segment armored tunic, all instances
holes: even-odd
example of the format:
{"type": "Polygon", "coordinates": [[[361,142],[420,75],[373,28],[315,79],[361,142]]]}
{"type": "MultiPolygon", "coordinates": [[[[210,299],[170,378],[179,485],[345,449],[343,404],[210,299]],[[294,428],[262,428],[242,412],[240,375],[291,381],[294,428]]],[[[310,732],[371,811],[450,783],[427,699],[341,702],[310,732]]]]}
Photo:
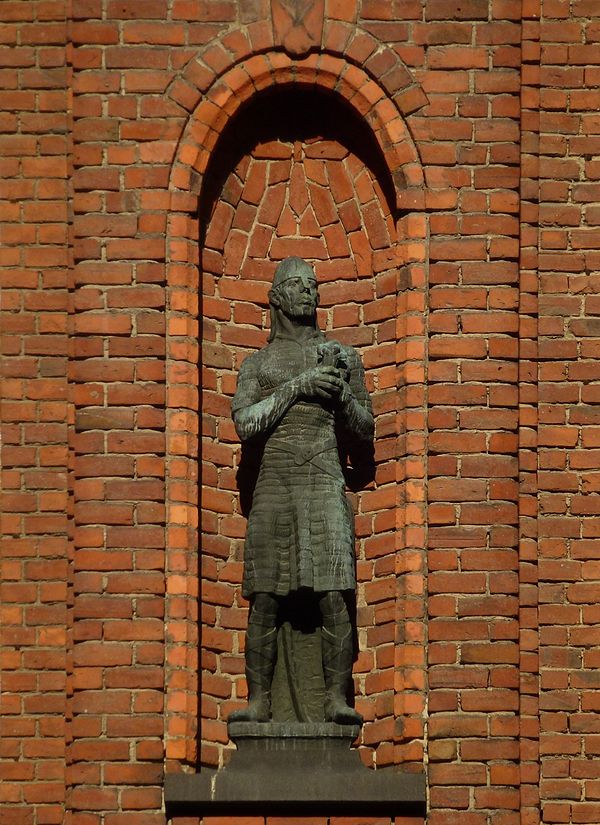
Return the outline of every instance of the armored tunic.
{"type": "MultiPolygon", "coordinates": [[[[264,450],[249,516],[245,547],[243,593],[247,598],[257,592],[269,592],[281,597],[304,586],[318,592],[355,589],[354,518],[346,493],[340,455],[343,451],[339,433],[348,439],[369,439],[372,429],[372,414],[360,358],[353,348],[339,345],[347,365],[347,395],[343,410],[337,409],[331,401],[296,400],[280,418],[259,435],[264,441],[264,450]]],[[[263,349],[247,358],[240,369],[236,393],[232,405],[234,421],[238,412],[277,393],[284,393],[291,380],[320,362],[320,347],[326,339],[316,328],[313,336],[301,342],[279,335],[263,349]]]]}

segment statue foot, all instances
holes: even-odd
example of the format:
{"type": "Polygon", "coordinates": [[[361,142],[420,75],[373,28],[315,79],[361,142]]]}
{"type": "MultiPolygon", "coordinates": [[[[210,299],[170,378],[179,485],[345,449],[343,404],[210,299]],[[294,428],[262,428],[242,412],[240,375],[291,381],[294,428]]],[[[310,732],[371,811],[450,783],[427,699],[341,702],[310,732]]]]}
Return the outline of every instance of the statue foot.
{"type": "Polygon", "coordinates": [[[342,697],[338,696],[334,696],[326,698],[325,707],[325,717],[326,721],[344,725],[360,725],[364,722],[362,715],[348,705],[342,697]]]}
{"type": "Polygon", "coordinates": [[[246,707],[232,712],[228,718],[228,723],[241,722],[269,722],[271,719],[270,703],[267,698],[251,699],[246,707]]]}

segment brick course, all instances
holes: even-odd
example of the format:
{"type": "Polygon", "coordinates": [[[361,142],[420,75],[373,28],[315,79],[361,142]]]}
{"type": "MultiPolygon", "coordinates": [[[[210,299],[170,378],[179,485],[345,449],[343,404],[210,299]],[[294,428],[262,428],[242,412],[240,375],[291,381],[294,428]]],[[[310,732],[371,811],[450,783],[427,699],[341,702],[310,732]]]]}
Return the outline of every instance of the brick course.
{"type": "MultiPolygon", "coordinates": [[[[377,416],[376,481],[351,497],[357,516],[359,656],[355,669],[357,705],[366,718],[359,751],[367,766],[417,769],[427,759],[430,825],[520,825],[597,823],[598,507],[597,363],[599,258],[598,9],[590,0],[370,0],[326,1],[322,51],[294,60],[274,46],[267,0],[6,0],[0,6],[1,152],[5,202],[0,216],[3,354],[2,411],[2,825],[160,825],[163,772],[224,763],[229,750],[224,719],[244,695],[242,646],[247,607],[239,595],[244,527],[236,481],[238,446],[228,410],[239,362],[264,343],[268,282],[275,261],[295,252],[314,259],[321,284],[320,325],[361,350],[377,416]],[[273,112],[291,125],[279,132],[273,112]]],[[[331,817],[330,825],[391,822],[385,818],[331,817]]],[[[230,817],[204,817],[204,825],[234,824],[230,817]]],[[[175,817],[175,825],[198,824],[198,817],[175,817]]],[[[265,823],[264,817],[237,817],[236,823],[265,823]]],[[[402,825],[422,823],[422,817],[397,817],[402,825]]],[[[268,825],[295,820],[270,816],[268,825]]]]}

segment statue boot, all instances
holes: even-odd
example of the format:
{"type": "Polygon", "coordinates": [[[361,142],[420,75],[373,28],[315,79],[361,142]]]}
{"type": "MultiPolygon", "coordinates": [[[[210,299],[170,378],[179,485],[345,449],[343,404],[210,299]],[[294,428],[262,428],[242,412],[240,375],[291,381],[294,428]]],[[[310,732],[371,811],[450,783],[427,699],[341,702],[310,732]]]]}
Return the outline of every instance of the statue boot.
{"type": "Polygon", "coordinates": [[[277,650],[277,628],[273,627],[266,629],[262,625],[254,626],[250,623],[246,638],[246,676],[248,688],[248,702],[247,707],[233,712],[229,715],[228,722],[268,722],[271,718],[271,686],[277,650]]]}
{"type": "Polygon", "coordinates": [[[329,627],[323,627],[321,631],[323,667],[326,692],[324,710],[326,721],[341,724],[360,725],[363,721],[362,715],[347,704],[347,690],[352,678],[353,648],[352,630],[349,619],[329,627]]]}

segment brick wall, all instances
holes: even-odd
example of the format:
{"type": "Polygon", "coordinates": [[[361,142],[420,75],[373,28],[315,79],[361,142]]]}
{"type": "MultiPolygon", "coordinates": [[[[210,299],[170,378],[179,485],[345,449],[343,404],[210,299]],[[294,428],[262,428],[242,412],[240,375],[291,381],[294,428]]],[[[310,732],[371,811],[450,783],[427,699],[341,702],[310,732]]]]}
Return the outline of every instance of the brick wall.
{"type": "Polygon", "coordinates": [[[2,266],[2,530],[3,534],[1,608],[2,705],[1,744],[3,781],[0,792],[1,820],[8,825],[62,822],[66,796],[67,726],[66,716],[70,666],[68,616],[71,552],[69,538],[68,449],[67,320],[70,256],[68,199],[69,133],[65,2],[9,3],[3,3],[0,60],[2,206],[0,210],[0,258],[2,266]]]}
{"type": "Polygon", "coordinates": [[[573,2],[569,11],[561,4],[547,1],[542,4],[540,72],[539,161],[539,358],[539,589],[541,794],[545,820],[559,823],[596,821],[600,815],[598,799],[598,600],[600,572],[598,535],[598,348],[600,328],[598,321],[599,216],[598,153],[600,149],[598,103],[600,76],[598,49],[599,29],[598,9],[591,2],[573,2]]]}
{"type": "MultiPolygon", "coordinates": [[[[3,205],[0,215],[3,317],[2,450],[2,825],[158,825],[163,823],[162,772],[223,763],[228,751],[225,717],[244,695],[242,646],[247,607],[239,593],[244,526],[236,481],[239,453],[228,407],[240,361],[265,341],[266,289],[275,261],[297,252],[315,261],[322,288],[321,325],[361,349],[377,416],[376,476],[371,486],[352,495],[357,517],[359,658],[354,671],[358,706],[367,719],[359,746],[366,765],[414,769],[427,760],[430,825],[525,825],[599,822],[598,723],[598,370],[600,13],[593,0],[326,0],[322,52],[296,61],[275,46],[267,0],[6,0],[0,5],[3,205]]],[[[397,817],[401,825],[417,825],[423,818],[397,817]]],[[[261,816],[234,820],[264,825],[261,816]]],[[[234,821],[207,817],[205,825],[234,821]]]]}
{"type": "Polygon", "coordinates": [[[416,122],[433,185],[446,193],[447,205],[430,215],[429,278],[429,456],[428,651],[431,824],[464,821],[478,825],[496,820],[511,825],[519,818],[518,551],[518,476],[519,228],[520,3],[486,3],[451,4],[457,19],[449,25],[446,4],[428,3],[418,39],[424,51],[424,86],[432,102],[416,122]]]}

